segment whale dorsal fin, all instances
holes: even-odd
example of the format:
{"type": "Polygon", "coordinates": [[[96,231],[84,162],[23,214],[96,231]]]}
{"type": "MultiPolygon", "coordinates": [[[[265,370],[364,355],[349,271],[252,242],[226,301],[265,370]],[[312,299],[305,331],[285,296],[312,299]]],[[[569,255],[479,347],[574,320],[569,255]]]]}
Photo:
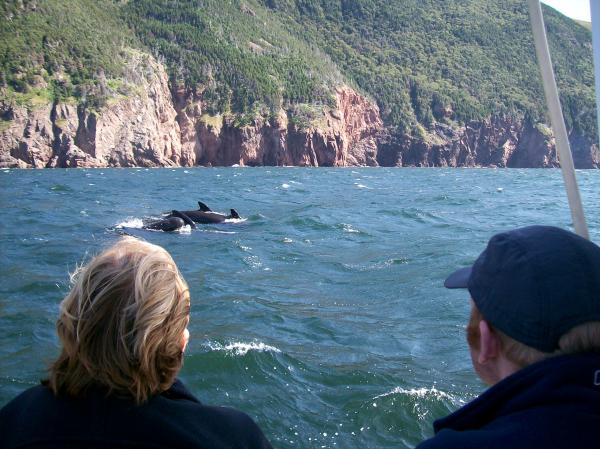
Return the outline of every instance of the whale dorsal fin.
{"type": "Polygon", "coordinates": [[[231,218],[238,219],[240,219],[240,217],[236,210],[234,209],[230,209],[230,212],[231,218]]]}
{"type": "Polygon", "coordinates": [[[196,229],[196,226],[192,219],[183,212],[176,210],[172,210],[171,216],[172,214],[172,216],[180,218],[193,229],[196,229]]]}
{"type": "Polygon", "coordinates": [[[200,201],[198,201],[199,210],[203,212],[211,212],[211,210],[207,205],[200,201]]]}

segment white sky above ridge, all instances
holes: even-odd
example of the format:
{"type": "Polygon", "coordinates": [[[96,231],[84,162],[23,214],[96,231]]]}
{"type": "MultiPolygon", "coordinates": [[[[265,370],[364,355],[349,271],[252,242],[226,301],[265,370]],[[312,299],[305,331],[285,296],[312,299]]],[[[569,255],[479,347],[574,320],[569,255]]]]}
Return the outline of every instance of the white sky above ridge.
{"type": "MultiPolygon", "coordinates": [[[[540,0],[544,3],[550,6],[565,15],[573,19],[591,22],[590,5],[590,0],[540,0]]],[[[600,0],[591,0],[594,1],[600,1],[600,0]]]]}

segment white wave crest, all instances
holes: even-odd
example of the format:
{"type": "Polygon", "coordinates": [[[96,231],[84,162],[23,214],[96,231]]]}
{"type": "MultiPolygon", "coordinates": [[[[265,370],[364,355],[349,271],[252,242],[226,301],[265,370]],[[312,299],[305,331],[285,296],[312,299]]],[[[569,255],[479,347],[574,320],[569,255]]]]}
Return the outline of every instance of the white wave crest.
{"type": "Polygon", "coordinates": [[[188,225],[185,225],[180,228],[174,231],[182,234],[189,234],[192,232],[192,228],[188,225]]]}
{"type": "Polygon", "coordinates": [[[249,351],[266,352],[272,352],[279,353],[281,352],[278,348],[266,344],[261,342],[252,342],[248,343],[240,342],[234,342],[223,345],[223,344],[216,342],[209,342],[207,345],[211,350],[216,351],[224,351],[231,355],[242,356],[246,355],[249,351]]]}
{"type": "Polygon", "coordinates": [[[406,389],[401,387],[397,387],[390,391],[374,397],[373,400],[384,397],[398,394],[420,399],[425,398],[444,399],[449,400],[454,402],[455,398],[449,394],[442,391],[434,387],[428,388],[416,388],[406,389]]]}
{"type": "Polygon", "coordinates": [[[352,225],[343,223],[342,225],[343,229],[344,232],[351,233],[361,233],[361,231],[353,228],[352,225]]]}
{"type": "Polygon", "coordinates": [[[143,223],[142,219],[138,218],[127,218],[126,220],[122,222],[115,225],[116,228],[122,228],[126,227],[131,228],[142,228],[144,224],[143,223]]]}
{"type": "Polygon", "coordinates": [[[241,223],[247,221],[247,218],[228,218],[223,221],[223,223],[241,223]]]}

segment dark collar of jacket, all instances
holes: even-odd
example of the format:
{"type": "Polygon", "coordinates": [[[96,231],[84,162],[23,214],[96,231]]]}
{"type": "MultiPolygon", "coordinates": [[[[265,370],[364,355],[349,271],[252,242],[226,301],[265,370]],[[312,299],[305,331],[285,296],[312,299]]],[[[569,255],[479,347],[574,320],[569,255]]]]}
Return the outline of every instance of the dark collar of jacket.
{"type": "Polygon", "coordinates": [[[474,400],[450,415],[434,422],[434,430],[436,434],[445,429],[460,431],[479,429],[501,417],[535,408],[539,410],[562,406],[575,407],[579,410],[586,409],[593,413],[600,413],[600,353],[586,353],[585,354],[558,356],[549,358],[526,367],[499,382],[474,400]]]}
{"type": "Polygon", "coordinates": [[[0,449],[11,448],[77,449],[84,448],[173,448],[177,447],[223,449],[272,449],[271,445],[255,422],[247,415],[237,410],[225,407],[203,405],[186,388],[180,381],[176,380],[168,390],[152,397],[147,402],[137,405],[131,398],[108,395],[106,389],[99,387],[91,388],[83,395],[72,397],[62,395],[56,396],[48,387],[41,385],[27,389],[0,409],[0,449]]]}
{"type": "Polygon", "coordinates": [[[169,399],[183,399],[198,403],[200,404],[200,402],[184,385],[179,378],[176,378],[172,386],[167,390],[160,394],[169,399]]]}

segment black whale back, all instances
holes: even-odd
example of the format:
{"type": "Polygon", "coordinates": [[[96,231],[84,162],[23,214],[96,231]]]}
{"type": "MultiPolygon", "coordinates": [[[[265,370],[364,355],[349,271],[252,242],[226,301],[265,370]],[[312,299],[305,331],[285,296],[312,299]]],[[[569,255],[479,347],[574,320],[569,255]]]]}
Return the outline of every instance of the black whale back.
{"type": "Polygon", "coordinates": [[[206,212],[197,210],[195,211],[181,211],[192,220],[197,223],[206,224],[216,223],[220,223],[229,217],[222,214],[214,212],[206,212]]]}
{"type": "Polygon", "coordinates": [[[167,217],[167,218],[155,221],[147,224],[143,226],[144,229],[159,230],[167,232],[171,232],[179,229],[185,225],[184,220],[178,217],[167,217]]]}

